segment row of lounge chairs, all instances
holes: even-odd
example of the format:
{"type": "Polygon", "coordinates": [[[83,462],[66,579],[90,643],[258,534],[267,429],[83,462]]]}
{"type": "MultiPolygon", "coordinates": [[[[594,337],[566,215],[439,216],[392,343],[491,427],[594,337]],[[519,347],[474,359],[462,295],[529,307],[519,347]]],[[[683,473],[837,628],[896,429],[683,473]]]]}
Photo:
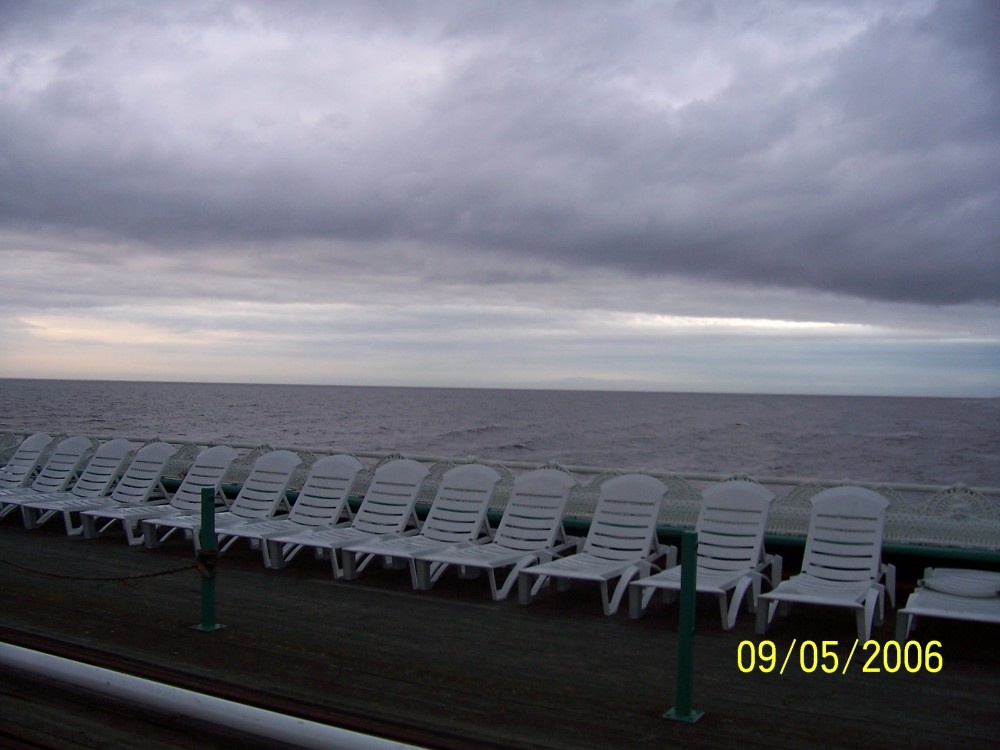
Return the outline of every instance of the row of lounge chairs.
{"type": "MultiPolygon", "coordinates": [[[[494,600],[505,599],[517,584],[519,602],[526,605],[551,579],[559,588],[574,580],[598,583],[605,615],[615,614],[627,593],[629,616],[638,619],[658,590],[669,600],[682,586],[675,548],[659,543],[656,525],[667,488],[659,479],[643,474],[625,474],[604,481],[586,539],[565,535],[562,518],[576,481],[563,470],[544,468],[518,475],[496,530],[492,530],[486,511],[502,477],[494,469],[474,462],[445,471],[424,520],[418,519],[415,502],[430,472],[422,463],[401,457],[378,466],[356,512],[348,501],[365,468],[355,457],[343,454],[316,459],[294,502],[289,502],[289,484],[302,459],[291,451],[275,450],[258,458],[231,505],[222,491],[222,479],[238,454],[221,445],[201,452],[172,496],[161,479],[174,448],[160,441],[136,449],[127,439],[110,440],[97,448],[81,471],[92,444],[87,437],[71,437],[50,448],[51,438],[43,433],[27,438],[0,472],[0,519],[19,508],[27,529],[62,515],[67,534],[95,538],[120,524],[129,544],[157,548],[177,532],[200,547],[202,490],[209,487],[216,500],[215,532],[222,552],[242,539],[259,548],[266,568],[281,569],[305,548],[330,561],[336,579],[355,579],[374,559],[409,569],[413,589],[428,590],[449,566],[465,575],[485,570],[494,600]]],[[[717,597],[723,628],[733,628],[744,599],[756,614],[757,631],[764,634],[780,605],[806,604],[842,607],[855,611],[858,638],[869,639],[873,623],[883,622],[886,595],[895,607],[895,569],[880,560],[887,499],[868,489],[848,485],[820,491],[814,499],[801,572],[782,581],[782,559],[764,551],[764,531],[774,493],[751,480],[728,480],[706,489],[698,519],[697,591],[717,597]]],[[[1000,573],[930,569],[899,615],[897,637],[905,640],[918,616],[1000,622],[1000,573]]]]}

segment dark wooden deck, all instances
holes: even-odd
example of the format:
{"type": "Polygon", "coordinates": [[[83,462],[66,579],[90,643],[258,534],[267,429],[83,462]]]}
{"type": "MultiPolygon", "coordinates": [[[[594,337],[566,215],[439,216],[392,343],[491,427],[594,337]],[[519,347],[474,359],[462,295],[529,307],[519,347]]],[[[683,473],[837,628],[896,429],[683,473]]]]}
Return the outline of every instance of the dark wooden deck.
{"type": "MultiPolygon", "coordinates": [[[[735,632],[721,631],[714,601],[699,601],[694,707],[706,713],[700,723],[682,724],[660,718],[674,703],[677,608],[654,605],[640,621],[602,616],[597,591],[584,585],[567,592],[546,592],[529,607],[490,601],[486,580],[462,581],[447,574],[430,593],[412,592],[406,572],[371,569],[355,582],[334,583],[327,564],[300,557],[285,571],[266,571],[249,547],[235,548],[221,559],[218,582],[218,621],[227,627],[209,635],[189,628],[199,620],[199,576],[193,571],[123,583],[41,576],[21,568],[75,576],[115,577],[156,572],[192,561],[190,548],[179,543],[159,550],[131,549],[119,535],[94,541],[66,538],[58,527],[26,532],[13,517],[0,523],[0,639],[101,664],[328,723],[434,747],[615,748],[829,748],[834,747],[993,748],[1000,737],[1000,655],[995,627],[927,621],[918,632],[918,640],[940,639],[945,666],[939,674],[863,674],[860,649],[847,675],[803,674],[793,659],[783,675],[740,672],[736,652],[742,639],[757,641],[751,616],[743,614],[735,632]]],[[[220,732],[210,735],[195,722],[109,702],[8,671],[0,688],[0,745],[14,747],[136,747],[159,748],[275,746],[220,732]]],[[[783,650],[793,639],[839,640],[844,657],[855,636],[852,616],[846,612],[802,609],[776,622],[768,636],[783,650]]],[[[876,636],[892,638],[894,614],[876,636]]]]}

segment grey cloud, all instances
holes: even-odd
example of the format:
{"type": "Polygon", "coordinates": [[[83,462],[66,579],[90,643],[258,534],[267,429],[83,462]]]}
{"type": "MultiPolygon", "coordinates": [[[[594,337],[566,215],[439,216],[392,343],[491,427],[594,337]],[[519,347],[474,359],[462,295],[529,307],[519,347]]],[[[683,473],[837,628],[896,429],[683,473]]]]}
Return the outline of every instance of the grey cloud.
{"type": "Polygon", "coordinates": [[[382,255],[386,244],[411,243],[414,265],[435,267],[435,253],[460,262],[440,269],[459,278],[475,277],[478,257],[494,259],[498,254],[547,266],[610,268],[645,276],[697,278],[937,305],[999,300],[1000,104],[994,36],[996,13],[978,3],[938,3],[925,18],[872,1],[858,6],[857,32],[836,43],[821,41],[824,17],[847,13],[839,3],[795,4],[796,14],[764,4],[665,4],[652,10],[638,5],[482,3],[442,4],[418,12],[414,4],[161,5],[84,3],[64,17],[45,5],[20,8],[0,29],[3,86],[0,90],[0,221],[11,227],[39,226],[141,240],[146,253],[211,247],[251,262],[253,245],[307,240],[297,266],[322,268],[382,255]],[[339,35],[375,46],[388,65],[396,54],[428,53],[427,81],[379,80],[371,58],[355,59],[322,39],[339,35]],[[270,39],[270,34],[300,37],[313,59],[295,58],[296,45],[270,39]],[[233,110],[212,112],[213,89],[233,110]],[[222,34],[214,49],[199,34],[222,34]],[[332,69],[357,73],[333,81],[332,69]]]}

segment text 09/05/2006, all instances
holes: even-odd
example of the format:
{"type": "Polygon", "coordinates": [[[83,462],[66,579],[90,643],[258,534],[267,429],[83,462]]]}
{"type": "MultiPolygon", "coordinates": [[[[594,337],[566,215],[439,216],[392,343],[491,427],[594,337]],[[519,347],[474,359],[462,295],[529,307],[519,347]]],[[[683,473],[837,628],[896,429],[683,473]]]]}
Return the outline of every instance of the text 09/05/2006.
{"type": "Polygon", "coordinates": [[[771,640],[752,641],[743,639],[737,649],[737,666],[742,673],[755,672],[784,674],[789,667],[805,673],[846,674],[855,659],[864,673],[915,673],[919,672],[938,673],[943,669],[942,643],[933,639],[925,644],[917,641],[900,642],[892,640],[884,642],[854,640],[846,657],[842,656],[841,642],[836,640],[813,641],[793,639],[788,648],[782,651],[771,640]]]}

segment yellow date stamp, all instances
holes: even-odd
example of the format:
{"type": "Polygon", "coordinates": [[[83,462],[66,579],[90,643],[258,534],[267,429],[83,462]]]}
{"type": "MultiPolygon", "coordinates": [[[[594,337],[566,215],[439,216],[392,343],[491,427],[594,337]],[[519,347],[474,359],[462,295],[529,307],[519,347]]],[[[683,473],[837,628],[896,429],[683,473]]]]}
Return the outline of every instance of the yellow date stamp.
{"type": "Polygon", "coordinates": [[[914,640],[903,643],[893,640],[882,642],[873,640],[845,642],[834,640],[793,640],[786,649],[781,649],[771,640],[741,640],[737,649],[737,666],[742,673],[785,674],[786,669],[794,669],[807,674],[818,673],[846,675],[852,664],[858,664],[864,673],[939,673],[943,668],[942,643],[934,639],[924,644],[914,640]]]}

